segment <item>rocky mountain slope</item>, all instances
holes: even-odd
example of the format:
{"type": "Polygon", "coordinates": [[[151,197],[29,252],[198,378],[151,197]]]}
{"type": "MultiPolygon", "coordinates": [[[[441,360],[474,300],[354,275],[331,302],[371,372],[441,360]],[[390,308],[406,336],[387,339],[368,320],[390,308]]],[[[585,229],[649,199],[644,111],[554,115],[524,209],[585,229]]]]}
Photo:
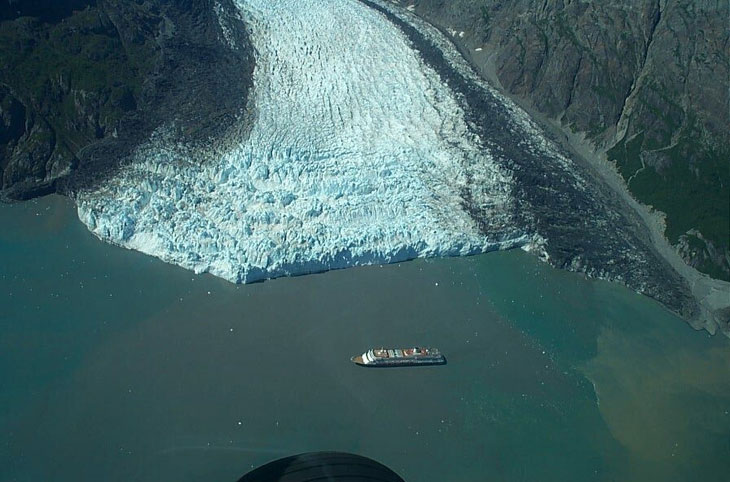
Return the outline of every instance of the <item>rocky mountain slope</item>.
{"type": "Polygon", "coordinates": [[[0,8],[0,186],[3,198],[22,199],[54,191],[70,191],[98,183],[111,174],[134,149],[164,122],[174,124],[177,138],[189,143],[204,143],[208,137],[222,133],[242,114],[253,71],[253,60],[244,28],[231,1],[151,0],[128,2],[98,0],[61,0],[27,1],[1,0],[0,8]]]}
{"type": "Polygon", "coordinates": [[[727,1],[655,0],[600,2],[557,0],[518,0],[510,3],[497,0],[417,0],[397,2],[443,29],[483,73],[497,81],[508,92],[559,123],[567,130],[583,133],[592,145],[614,162],[635,198],[666,214],[666,236],[689,264],[719,279],[730,280],[730,148],[728,111],[729,39],[727,1]]]}

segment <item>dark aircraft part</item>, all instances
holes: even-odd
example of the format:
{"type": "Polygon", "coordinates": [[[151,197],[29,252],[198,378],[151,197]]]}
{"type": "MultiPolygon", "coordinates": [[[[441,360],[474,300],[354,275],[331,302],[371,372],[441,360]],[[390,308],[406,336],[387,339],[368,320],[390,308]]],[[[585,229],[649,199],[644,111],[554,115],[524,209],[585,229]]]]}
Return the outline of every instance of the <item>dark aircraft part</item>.
{"type": "Polygon", "coordinates": [[[311,452],[288,457],[277,460],[258,468],[241,478],[238,482],[331,482],[405,482],[398,475],[383,465],[365,457],[346,453],[334,452],[311,452]]]}

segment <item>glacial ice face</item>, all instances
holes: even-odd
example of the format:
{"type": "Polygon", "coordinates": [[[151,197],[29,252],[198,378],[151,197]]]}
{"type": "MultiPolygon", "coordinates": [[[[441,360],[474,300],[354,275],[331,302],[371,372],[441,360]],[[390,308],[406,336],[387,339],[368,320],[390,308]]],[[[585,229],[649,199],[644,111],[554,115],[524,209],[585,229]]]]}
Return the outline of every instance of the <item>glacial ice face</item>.
{"type": "Polygon", "coordinates": [[[209,272],[237,283],[362,264],[393,262],[421,256],[462,255],[525,244],[529,238],[514,227],[510,176],[492,161],[489,153],[467,129],[463,112],[453,94],[421,60],[401,32],[380,14],[353,0],[238,0],[238,5],[251,30],[257,63],[254,78],[255,121],[248,136],[226,153],[211,159],[167,141],[163,131],[137,152],[137,161],[126,167],[104,187],[77,196],[79,218],[101,239],[149,254],[198,272],[209,272]],[[470,205],[490,214],[478,226],[467,211],[470,205]]]}

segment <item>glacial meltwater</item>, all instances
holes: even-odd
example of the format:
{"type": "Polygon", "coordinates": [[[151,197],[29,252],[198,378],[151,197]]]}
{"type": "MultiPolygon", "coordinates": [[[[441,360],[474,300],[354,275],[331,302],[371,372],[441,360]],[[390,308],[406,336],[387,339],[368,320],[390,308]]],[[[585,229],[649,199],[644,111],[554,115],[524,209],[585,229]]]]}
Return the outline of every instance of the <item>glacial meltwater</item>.
{"type": "Polygon", "coordinates": [[[193,273],[139,253],[101,243],[78,220],[71,201],[54,196],[26,203],[0,206],[0,296],[0,481],[234,481],[253,467],[287,455],[322,449],[360,453],[388,465],[409,482],[648,480],[677,481],[725,481],[730,473],[730,344],[726,338],[695,331],[653,301],[617,285],[553,269],[520,250],[349,269],[243,285],[193,273]],[[406,346],[414,344],[437,346],[447,355],[448,365],[438,367],[374,370],[357,367],[348,358],[373,346],[406,346]]]}

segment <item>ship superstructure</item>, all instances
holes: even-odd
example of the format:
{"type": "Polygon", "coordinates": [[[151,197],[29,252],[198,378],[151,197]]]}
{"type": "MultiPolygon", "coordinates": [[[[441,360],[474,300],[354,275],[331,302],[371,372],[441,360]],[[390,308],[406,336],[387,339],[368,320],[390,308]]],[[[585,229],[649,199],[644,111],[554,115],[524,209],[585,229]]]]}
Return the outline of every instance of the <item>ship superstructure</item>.
{"type": "Polygon", "coordinates": [[[412,347],[410,348],[395,349],[377,348],[371,349],[360,355],[352,357],[351,360],[355,363],[362,366],[373,367],[407,366],[428,365],[433,365],[446,364],[446,359],[437,348],[412,347]]]}

